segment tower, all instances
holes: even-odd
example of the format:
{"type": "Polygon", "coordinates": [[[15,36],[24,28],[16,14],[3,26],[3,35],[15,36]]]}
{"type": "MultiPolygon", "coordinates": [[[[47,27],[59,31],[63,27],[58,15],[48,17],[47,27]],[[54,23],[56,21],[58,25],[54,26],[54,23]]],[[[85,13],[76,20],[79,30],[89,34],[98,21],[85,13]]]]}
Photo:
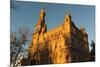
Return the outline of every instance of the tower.
{"type": "Polygon", "coordinates": [[[72,20],[71,13],[70,15],[68,11],[66,15],[65,16],[64,20],[64,24],[63,28],[64,26],[64,31],[65,41],[65,45],[67,49],[65,49],[66,51],[65,55],[66,53],[66,59],[65,57],[66,63],[70,63],[71,61],[71,54],[70,47],[68,47],[72,44],[70,43],[71,41],[71,28],[72,20]]]}
{"type": "Polygon", "coordinates": [[[64,21],[64,29],[65,37],[71,38],[70,37],[70,33],[69,33],[71,30],[71,26],[72,20],[70,19],[72,19],[70,14],[68,12],[65,16],[64,21]],[[67,34],[67,35],[66,36],[66,34],[67,34]]]}
{"type": "Polygon", "coordinates": [[[84,36],[83,37],[83,41],[86,43],[83,45],[87,50],[89,48],[88,43],[88,36],[86,32],[84,27],[82,26],[81,25],[80,30],[83,34],[84,36]]]}
{"type": "Polygon", "coordinates": [[[45,42],[44,33],[46,33],[47,29],[45,22],[45,14],[46,16],[45,12],[45,8],[44,8],[42,9],[41,9],[39,14],[39,18],[36,24],[35,29],[33,34],[31,43],[29,49],[29,58],[31,58],[31,62],[33,62],[30,64],[42,64],[46,63],[47,58],[46,60],[44,54],[45,52],[46,54],[47,49],[43,48],[45,47],[45,42]],[[44,61],[44,62],[43,63],[43,61],[44,61]]]}
{"type": "Polygon", "coordinates": [[[35,31],[35,33],[45,33],[47,31],[45,21],[45,14],[46,16],[45,12],[45,8],[41,9],[41,10],[39,14],[39,19],[36,24],[35,31]]]}

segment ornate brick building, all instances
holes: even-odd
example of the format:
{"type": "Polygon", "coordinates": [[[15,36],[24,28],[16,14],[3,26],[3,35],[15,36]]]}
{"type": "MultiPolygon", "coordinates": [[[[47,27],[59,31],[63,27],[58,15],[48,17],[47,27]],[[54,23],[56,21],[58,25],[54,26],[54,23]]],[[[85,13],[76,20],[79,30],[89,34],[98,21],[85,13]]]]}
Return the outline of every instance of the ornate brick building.
{"type": "Polygon", "coordinates": [[[71,18],[72,18],[70,14],[67,14],[64,19],[64,23],[63,24],[56,27],[55,28],[48,31],[47,30],[47,26],[45,22],[45,18],[46,12],[45,14],[45,9],[42,9],[40,12],[39,19],[36,24],[35,31],[34,31],[32,36],[32,40],[30,44],[29,49],[28,59],[30,60],[30,64],[60,64],[64,63],[79,62],[84,62],[89,61],[89,51],[88,40],[88,36],[86,32],[85,31],[84,27],[82,27],[79,29],[76,27],[71,18]]]}

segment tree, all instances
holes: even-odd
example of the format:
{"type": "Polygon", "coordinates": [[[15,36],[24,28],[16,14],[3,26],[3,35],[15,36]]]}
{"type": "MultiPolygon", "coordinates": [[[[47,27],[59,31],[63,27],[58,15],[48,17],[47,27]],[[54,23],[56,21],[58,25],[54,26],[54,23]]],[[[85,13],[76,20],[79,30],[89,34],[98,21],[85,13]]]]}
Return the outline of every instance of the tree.
{"type": "Polygon", "coordinates": [[[91,44],[91,48],[92,48],[90,52],[90,59],[91,61],[95,61],[95,43],[92,39],[91,44]]]}
{"type": "Polygon", "coordinates": [[[27,45],[28,45],[29,40],[30,42],[29,37],[30,33],[28,28],[22,27],[23,28],[19,28],[18,32],[11,32],[10,35],[10,64],[12,67],[16,67],[17,66],[16,62],[18,61],[18,57],[21,52],[23,52],[24,49],[23,48],[27,45]]]}

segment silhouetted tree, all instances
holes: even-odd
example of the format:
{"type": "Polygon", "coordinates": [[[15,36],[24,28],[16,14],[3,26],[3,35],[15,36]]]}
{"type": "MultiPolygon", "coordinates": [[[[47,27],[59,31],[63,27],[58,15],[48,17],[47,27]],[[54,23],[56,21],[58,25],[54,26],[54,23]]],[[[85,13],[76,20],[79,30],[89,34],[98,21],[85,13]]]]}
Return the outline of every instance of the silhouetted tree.
{"type": "Polygon", "coordinates": [[[91,56],[90,60],[92,61],[95,61],[95,43],[92,39],[91,44],[91,46],[92,48],[90,52],[90,58],[91,56]]]}
{"type": "Polygon", "coordinates": [[[21,27],[23,28],[19,28],[18,32],[11,32],[10,35],[10,65],[13,65],[11,66],[16,67],[16,62],[19,55],[22,50],[22,48],[26,46],[27,45],[28,45],[29,40],[30,42],[29,37],[30,33],[28,28],[27,28],[21,27]]]}

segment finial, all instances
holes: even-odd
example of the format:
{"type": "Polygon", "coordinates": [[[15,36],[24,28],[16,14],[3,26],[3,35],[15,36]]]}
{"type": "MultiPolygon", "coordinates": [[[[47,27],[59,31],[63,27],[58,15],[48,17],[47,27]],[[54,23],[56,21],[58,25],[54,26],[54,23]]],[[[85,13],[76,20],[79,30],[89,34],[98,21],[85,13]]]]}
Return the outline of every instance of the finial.
{"type": "Polygon", "coordinates": [[[71,13],[68,9],[67,14],[70,15],[71,15],[71,13]]]}
{"type": "Polygon", "coordinates": [[[45,12],[45,8],[42,8],[40,12],[40,13],[44,13],[45,12]]]}
{"type": "Polygon", "coordinates": [[[42,6],[42,10],[46,11],[45,10],[45,7],[46,3],[43,3],[42,6]]]}
{"type": "Polygon", "coordinates": [[[86,34],[85,29],[82,24],[80,27],[80,30],[85,34],[86,34]]]}
{"type": "Polygon", "coordinates": [[[83,25],[81,25],[80,28],[81,29],[85,31],[85,29],[83,25]]]}
{"type": "Polygon", "coordinates": [[[72,18],[71,15],[70,11],[67,11],[65,15],[65,18],[68,17],[71,19],[72,18]]]}

